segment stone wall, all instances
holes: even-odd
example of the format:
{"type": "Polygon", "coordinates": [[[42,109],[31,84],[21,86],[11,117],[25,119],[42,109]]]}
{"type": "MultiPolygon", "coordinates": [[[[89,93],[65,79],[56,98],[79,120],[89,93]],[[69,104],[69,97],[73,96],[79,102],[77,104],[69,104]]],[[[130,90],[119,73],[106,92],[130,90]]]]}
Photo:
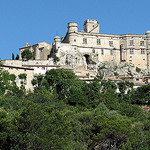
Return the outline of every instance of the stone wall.
{"type": "Polygon", "coordinates": [[[19,88],[21,85],[21,79],[19,79],[18,75],[22,74],[23,73],[27,74],[27,77],[25,83],[25,89],[27,90],[31,89],[29,90],[33,91],[33,87],[31,82],[34,77],[34,70],[32,69],[19,67],[13,66],[3,66],[2,68],[7,71],[11,74],[15,74],[16,76],[16,83],[19,88]]]}
{"type": "Polygon", "coordinates": [[[100,63],[107,62],[113,62],[119,65],[121,62],[134,64],[136,66],[140,68],[146,69],[150,71],[149,65],[150,61],[149,62],[150,56],[150,34],[147,30],[146,35],[130,34],[132,33],[120,35],[107,34],[103,34],[99,33],[99,22],[95,20],[91,20],[87,19],[84,23],[84,31],[78,31],[78,24],[74,22],[68,23],[68,29],[67,33],[62,41],[58,35],[54,39],[54,43],[50,44],[50,45],[44,42],[36,44],[32,46],[27,45],[27,47],[20,49],[20,54],[25,48],[29,48],[34,54],[34,59],[36,60],[40,59],[45,60],[50,58],[51,61],[56,56],[59,58],[58,65],[70,65],[74,68],[84,65],[88,68],[94,69],[96,71],[100,63]],[[89,61],[86,60],[89,59],[89,61]]]}

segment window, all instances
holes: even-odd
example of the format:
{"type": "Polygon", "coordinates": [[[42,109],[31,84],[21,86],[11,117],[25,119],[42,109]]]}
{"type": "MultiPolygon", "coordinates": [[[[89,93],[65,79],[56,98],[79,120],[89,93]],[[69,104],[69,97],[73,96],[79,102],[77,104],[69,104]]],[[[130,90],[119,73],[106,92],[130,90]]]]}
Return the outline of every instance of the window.
{"type": "Polygon", "coordinates": [[[112,47],[113,47],[113,41],[109,41],[109,46],[112,47]]]}
{"type": "Polygon", "coordinates": [[[130,46],[133,46],[133,40],[130,40],[130,46]]]}
{"type": "Polygon", "coordinates": [[[97,39],[97,45],[100,45],[101,43],[100,39],[97,39]]]}
{"type": "Polygon", "coordinates": [[[141,49],[141,54],[145,54],[145,49],[141,49]]]}
{"type": "Polygon", "coordinates": [[[45,70],[45,67],[42,67],[42,70],[45,70]]]}
{"type": "Polygon", "coordinates": [[[95,49],[93,47],[92,53],[95,53],[95,49]]]}
{"type": "Polygon", "coordinates": [[[134,54],[134,49],[130,49],[130,54],[134,54]]]}
{"type": "Polygon", "coordinates": [[[104,52],[102,48],[101,53],[103,56],[104,54],[104,52]]]}
{"type": "Polygon", "coordinates": [[[76,42],[76,39],[74,39],[74,42],[76,42]]]}
{"type": "Polygon", "coordinates": [[[144,41],[140,41],[140,46],[144,46],[144,41]]]}
{"type": "Polygon", "coordinates": [[[83,44],[87,44],[87,38],[83,38],[83,44]]]}

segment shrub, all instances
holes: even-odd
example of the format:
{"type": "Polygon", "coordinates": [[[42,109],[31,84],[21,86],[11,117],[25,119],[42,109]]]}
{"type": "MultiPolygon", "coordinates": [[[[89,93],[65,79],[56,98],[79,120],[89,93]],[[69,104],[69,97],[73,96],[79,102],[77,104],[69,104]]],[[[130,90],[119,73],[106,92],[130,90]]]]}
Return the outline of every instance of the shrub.
{"type": "Polygon", "coordinates": [[[22,58],[22,60],[27,61],[33,58],[33,54],[29,49],[25,49],[21,54],[22,58]]]}
{"type": "Polygon", "coordinates": [[[114,72],[114,75],[116,76],[120,75],[116,72],[114,72]]]}
{"type": "Polygon", "coordinates": [[[140,73],[139,72],[142,70],[140,68],[136,67],[136,72],[140,73]]]}

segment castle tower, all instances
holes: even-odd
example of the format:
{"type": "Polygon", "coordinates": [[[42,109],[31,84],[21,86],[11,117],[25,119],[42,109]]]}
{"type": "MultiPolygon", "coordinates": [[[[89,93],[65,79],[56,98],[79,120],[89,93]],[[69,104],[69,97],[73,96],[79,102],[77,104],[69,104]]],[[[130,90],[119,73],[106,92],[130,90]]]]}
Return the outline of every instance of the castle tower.
{"type": "Polygon", "coordinates": [[[85,32],[94,33],[99,33],[99,22],[95,20],[89,19],[91,20],[87,19],[84,23],[84,30],[85,32]]]}
{"type": "Polygon", "coordinates": [[[60,47],[61,41],[59,36],[55,36],[54,40],[55,44],[55,51],[57,52],[60,47]]]}
{"type": "Polygon", "coordinates": [[[147,67],[149,74],[150,72],[150,31],[147,31],[146,34],[146,42],[147,56],[147,67]]]}
{"type": "Polygon", "coordinates": [[[68,23],[68,42],[73,45],[76,45],[77,43],[77,38],[78,28],[78,24],[74,22],[70,22],[72,23],[68,23]]]}

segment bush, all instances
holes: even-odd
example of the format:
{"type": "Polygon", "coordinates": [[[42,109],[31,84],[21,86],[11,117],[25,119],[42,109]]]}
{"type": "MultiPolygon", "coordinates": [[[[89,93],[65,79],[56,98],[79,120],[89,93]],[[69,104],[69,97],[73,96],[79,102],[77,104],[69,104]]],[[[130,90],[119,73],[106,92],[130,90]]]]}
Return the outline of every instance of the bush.
{"type": "Polygon", "coordinates": [[[139,72],[142,70],[140,68],[136,67],[136,72],[140,73],[139,72]]]}
{"type": "Polygon", "coordinates": [[[120,75],[116,72],[114,72],[114,75],[116,76],[120,75]]]}
{"type": "Polygon", "coordinates": [[[22,60],[27,61],[33,58],[33,54],[29,49],[25,49],[21,54],[22,58],[22,60]]]}

